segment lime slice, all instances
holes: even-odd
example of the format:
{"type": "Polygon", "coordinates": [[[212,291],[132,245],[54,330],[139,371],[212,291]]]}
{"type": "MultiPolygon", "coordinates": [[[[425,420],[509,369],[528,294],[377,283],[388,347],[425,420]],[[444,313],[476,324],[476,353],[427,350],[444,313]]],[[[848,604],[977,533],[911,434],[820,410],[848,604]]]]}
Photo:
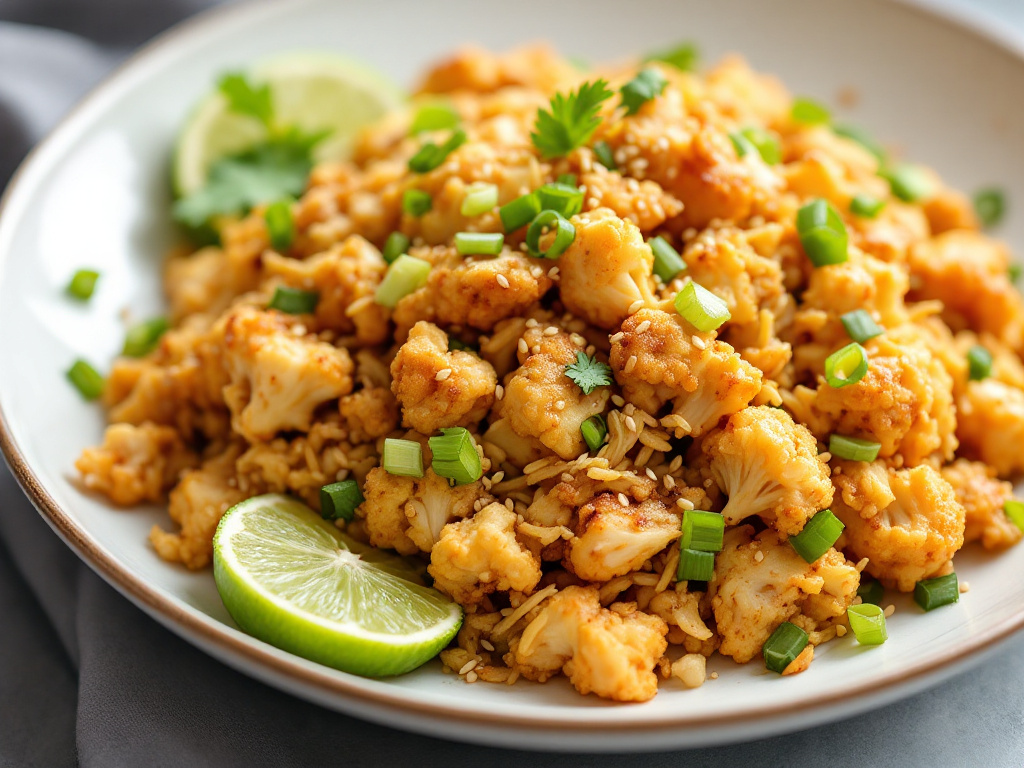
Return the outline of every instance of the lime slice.
{"type": "Polygon", "coordinates": [[[283,495],[270,494],[247,499],[229,510],[222,518],[214,538],[214,573],[217,587],[227,609],[241,628],[259,639],[300,656],[354,674],[378,676],[402,674],[422,665],[445,647],[461,626],[462,609],[441,593],[420,583],[415,569],[404,559],[355,542],[299,501],[283,495]]]}
{"type": "MultiPolygon", "coordinates": [[[[308,132],[330,130],[331,134],[314,149],[314,160],[319,162],[343,159],[348,156],[357,131],[403,103],[405,96],[397,86],[364,64],[338,55],[323,53],[291,53],[272,58],[256,66],[250,74],[254,81],[268,83],[277,121],[281,125],[296,126],[308,132]]],[[[172,178],[177,195],[186,195],[204,187],[211,164],[225,155],[239,153],[266,138],[266,129],[257,119],[229,111],[226,99],[216,91],[202,101],[188,120],[177,141],[172,178]]]]}

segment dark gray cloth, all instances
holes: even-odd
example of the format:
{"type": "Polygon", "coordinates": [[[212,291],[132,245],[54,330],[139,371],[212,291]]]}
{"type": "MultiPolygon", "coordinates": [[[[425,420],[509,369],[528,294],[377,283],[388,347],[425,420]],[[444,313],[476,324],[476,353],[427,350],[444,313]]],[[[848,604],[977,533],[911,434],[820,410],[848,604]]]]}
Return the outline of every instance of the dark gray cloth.
{"type": "MultiPolygon", "coordinates": [[[[473,747],[394,731],[340,715],[286,695],[228,669],[156,624],[98,578],[66,548],[31,507],[5,468],[0,466],[0,766],[229,766],[392,765],[453,767],[458,765],[609,766],[667,767],[841,765],[953,766],[978,763],[994,768],[1024,764],[1024,638],[1014,639],[978,669],[904,702],[850,720],[798,734],[727,747],[641,756],[562,756],[473,747]]],[[[202,7],[202,0],[0,0],[0,186],[28,148],[82,92],[127,52],[170,23],[202,7]]]]}

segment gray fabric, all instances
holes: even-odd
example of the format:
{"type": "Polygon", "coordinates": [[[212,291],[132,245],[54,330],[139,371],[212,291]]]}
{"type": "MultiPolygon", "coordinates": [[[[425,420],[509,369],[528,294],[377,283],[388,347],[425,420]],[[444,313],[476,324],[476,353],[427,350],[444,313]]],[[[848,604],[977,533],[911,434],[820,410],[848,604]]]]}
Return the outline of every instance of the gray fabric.
{"type": "MultiPolygon", "coordinates": [[[[977,669],[914,698],[847,721],[793,735],[727,747],[643,756],[559,756],[474,747],[392,731],[331,712],[266,687],[221,665],[156,624],[112,590],[74,557],[30,506],[5,468],[0,466],[0,766],[304,766],[325,764],[437,766],[447,768],[455,765],[618,766],[669,767],[839,765],[852,766],[1020,766],[1024,761],[1024,637],[1012,640],[977,669]]],[[[0,186],[31,143],[92,83],[122,55],[171,22],[203,6],[202,0],[0,0],[0,186]]],[[[987,0],[990,8],[1005,7],[1007,21],[1024,21],[1011,0],[987,0]]]]}

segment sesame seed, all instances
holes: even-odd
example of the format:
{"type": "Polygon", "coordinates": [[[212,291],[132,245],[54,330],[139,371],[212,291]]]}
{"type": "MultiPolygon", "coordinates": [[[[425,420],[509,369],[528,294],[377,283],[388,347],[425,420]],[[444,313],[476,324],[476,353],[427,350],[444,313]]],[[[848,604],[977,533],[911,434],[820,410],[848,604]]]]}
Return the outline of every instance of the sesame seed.
{"type": "Polygon", "coordinates": [[[491,478],[491,482],[495,484],[501,482],[505,475],[504,471],[497,471],[491,478]]]}
{"type": "Polygon", "coordinates": [[[497,274],[496,279],[497,283],[503,288],[509,288],[510,286],[508,279],[502,274],[497,274]]]}
{"type": "Polygon", "coordinates": [[[566,405],[565,400],[557,400],[554,407],[557,411],[561,411],[565,409],[566,405]]]}
{"type": "Polygon", "coordinates": [[[624,507],[628,507],[629,503],[628,499],[624,493],[619,492],[617,496],[619,503],[624,507]]]}
{"type": "Polygon", "coordinates": [[[705,350],[707,345],[705,341],[695,334],[691,338],[692,342],[694,346],[701,350],[705,350]]]}
{"type": "Polygon", "coordinates": [[[644,305],[644,301],[642,299],[638,299],[630,304],[626,312],[630,315],[634,314],[641,309],[644,305]]]}
{"type": "Polygon", "coordinates": [[[544,329],[543,334],[546,336],[553,336],[559,334],[559,329],[554,326],[549,326],[544,329]]]}
{"type": "Polygon", "coordinates": [[[685,510],[694,510],[694,503],[685,498],[679,498],[676,502],[677,506],[685,510]]]}
{"type": "Polygon", "coordinates": [[[842,637],[846,635],[848,631],[846,627],[842,625],[838,625],[836,628],[837,637],[842,637]]]}
{"type": "Polygon", "coordinates": [[[645,320],[639,324],[636,328],[636,332],[641,334],[645,332],[650,328],[651,324],[651,320],[645,320]]]}
{"type": "Polygon", "coordinates": [[[480,643],[481,647],[488,651],[493,651],[496,649],[491,642],[486,639],[481,639],[480,643]]]}
{"type": "Polygon", "coordinates": [[[657,481],[657,476],[652,469],[648,468],[645,468],[645,474],[652,480],[657,481]]]}
{"type": "Polygon", "coordinates": [[[966,593],[970,591],[970,583],[966,581],[959,583],[959,593],[966,593]]]}
{"type": "Polygon", "coordinates": [[[529,318],[526,322],[526,328],[536,328],[539,324],[537,320],[533,318],[529,318]]]}
{"type": "Polygon", "coordinates": [[[530,349],[531,353],[534,354],[539,354],[541,350],[540,345],[538,344],[534,344],[530,349]]]}
{"type": "Polygon", "coordinates": [[[625,400],[619,394],[614,394],[611,399],[614,405],[621,408],[625,405],[625,400]]]}
{"type": "Polygon", "coordinates": [[[511,498],[507,498],[504,503],[504,504],[510,511],[514,511],[514,502],[511,498]]]}
{"type": "Polygon", "coordinates": [[[669,471],[674,472],[678,470],[681,466],[682,462],[682,456],[676,456],[671,462],[669,466],[669,471]]]}
{"type": "Polygon", "coordinates": [[[292,327],[292,333],[296,336],[304,336],[307,331],[306,326],[300,323],[292,327]]]}
{"type": "Polygon", "coordinates": [[[719,678],[719,674],[717,671],[713,671],[709,676],[711,680],[716,680],[719,678]]]}
{"type": "Polygon", "coordinates": [[[533,278],[538,279],[542,277],[544,273],[543,269],[536,265],[530,266],[530,273],[533,278]]]}
{"type": "Polygon", "coordinates": [[[665,486],[667,490],[672,490],[675,486],[675,480],[672,476],[668,475],[664,475],[662,479],[665,486]]]}
{"type": "Polygon", "coordinates": [[[518,349],[520,353],[526,354],[529,350],[529,346],[524,338],[520,338],[518,345],[518,349]]]}
{"type": "Polygon", "coordinates": [[[599,197],[592,196],[587,199],[587,204],[588,208],[597,208],[600,203],[599,197]]]}
{"type": "Polygon", "coordinates": [[[862,572],[869,562],[869,558],[864,557],[857,563],[855,567],[858,572],[862,572]]]}
{"type": "Polygon", "coordinates": [[[478,679],[478,674],[474,671],[470,671],[465,677],[466,683],[475,683],[478,679]]]}
{"type": "Polygon", "coordinates": [[[755,552],[754,556],[754,560],[759,563],[763,561],[764,559],[764,553],[759,550],[755,552]]]}
{"type": "Polygon", "coordinates": [[[883,613],[886,618],[891,617],[894,613],[896,609],[894,604],[890,604],[884,609],[883,613]]]}
{"type": "Polygon", "coordinates": [[[629,374],[637,364],[637,355],[631,355],[628,359],[623,369],[625,374],[629,374]]]}
{"type": "Polygon", "coordinates": [[[627,428],[632,432],[637,432],[637,426],[635,421],[632,416],[626,416],[625,420],[625,424],[627,428]]]}
{"type": "Polygon", "coordinates": [[[504,394],[504,390],[503,386],[499,384],[495,389],[495,396],[496,400],[501,400],[504,394]]]}
{"type": "Polygon", "coordinates": [[[473,659],[464,664],[457,674],[464,675],[473,670],[479,663],[477,659],[473,659]]]}
{"type": "Polygon", "coordinates": [[[551,268],[548,272],[548,277],[554,280],[559,278],[559,271],[560,273],[559,267],[556,266],[551,268]]]}
{"type": "Polygon", "coordinates": [[[572,343],[576,346],[583,347],[586,345],[586,341],[584,337],[577,333],[573,333],[570,337],[572,343]]]}
{"type": "Polygon", "coordinates": [[[624,336],[624,332],[620,331],[610,337],[610,342],[614,344],[620,341],[624,336]]]}
{"type": "Polygon", "coordinates": [[[435,376],[435,381],[443,381],[447,379],[451,376],[452,372],[452,368],[446,368],[437,372],[435,376]]]}

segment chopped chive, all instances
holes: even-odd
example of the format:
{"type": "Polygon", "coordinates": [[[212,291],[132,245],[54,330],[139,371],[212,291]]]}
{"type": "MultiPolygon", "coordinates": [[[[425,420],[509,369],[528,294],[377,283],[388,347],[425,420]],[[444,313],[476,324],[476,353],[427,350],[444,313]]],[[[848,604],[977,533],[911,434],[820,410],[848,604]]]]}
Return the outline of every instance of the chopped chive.
{"type": "Polygon", "coordinates": [[[845,124],[833,125],[833,132],[840,136],[856,142],[873,155],[881,162],[884,162],[886,158],[886,152],[883,146],[879,143],[867,132],[856,126],[845,124]]]}
{"type": "MultiPolygon", "coordinates": [[[[765,163],[769,165],[774,165],[781,162],[782,156],[781,146],[777,137],[767,130],[751,126],[743,129],[739,132],[739,136],[751,147],[756,150],[765,163]]],[[[735,134],[731,134],[730,138],[736,143],[735,134]]]]}
{"type": "Polygon", "coordinates": [[[704,551],[693,549],[681,549],[677,570],[677,581],[708,581],[713,577],[715,560],[715,552],[704,551]]]}
{"type": "Polygon", "coordinates": [[[554,259],[561,255],[572,243],[575,238],[575,226],[555,210],[544,210],[534,218],[527,231],[526,242],[530,256],[554,259]],[[541,236],[552,228],[554,226],[555,238],[547,250],[541,251],[539,244],[541,236]]]}
{"type": "Polygon", "coordinates": [[[482,476],[483,472],[480,456],[477,451],[475,442],[469,431],[461,427],[441,429],[442,435],[430,437],[428,441],[432,456],[432,468],[438,476],[453,479],[458,486],[474,482],[482,476]]]}
{"type": "Polygon", "coordinates": [[[340,518],[350,522],[354,517],[356,508],[365,500],[357,481],[353,479],[348,479],[323,486],[320,491],[321,515],[324,519],[335,520],[340,518]]]}
{"type": "Polygon", "coordinates": [[[829,452],[835,457],[848,460],[870,462],[876,459],[881,448],[881,443],[836,434],[832,434],[829,439],[829,452]]]}
{"type": "Polygon", "coordinates": [[[647,54],[644,58],[644,62],[657,61],[667,63],[683,71],[695,71],[699,61],[699,50],[693,42],[683,42],[671,48],[647,54]]]}
{"type": "Polygon", "coordinates": [[[100,276],[98,271],[87,269],[79,269],[73,275],[66,289],[67,293],[71,296],[82,301],[86,301],[90,299],[94,292],[96,284],[100,276]]]}
{"type": "Polygon", "coordinates": [[[825,361],[825,377],[828,384],[835,389],[857,383],[868,371],[868,358],[866,350],[859,343],[853,342],[828,356],[825,361]]]}
{"type": "Polygon", "coordinates": [[[820,198],[805,205],[799,209],[796,219],[796,226],[801,243],[806,254],[815,267],[838,264],[848,260],[848,235],[844,224],[838,213],[828,201],[820,198]]]}
{"type": "Polygon", "coordinates": [[[291,200],[280,200],[269,205],[265,210],[264,217],[271,245],[277,252],[286,252],[293,242],[296,231],[291,206],[291,200]]]}
{"type": "Polygon", "coordinates": [[[457,252],[462,255],[496,255],[500,254],[504,244],[504,234],[497,233],[459,232],[455,234],[454,241],[457,252]]]}
{"type": "Polygon", "coordinates": [[[804,125],[818,125],[830,123],[831,117],[830,112],[825,106],[814,100],[806,97],[797,97],[793,102],[791,110],[791,117],[794,122],[804,125]]]}
{"type": "Polygon", "coordinates": [[[854,214],[861,217],[871,219],[876,218],[885,206],[885,202],[867,194],[861,193],[854,196],[850,204],[850,211],[854,214]]]}
{"type": "Polygon", "coordinates": [[[463,216],[470,217],[481,215],[493,209],[498,204],[499,191],[497,185],[483,182],[476,182],[468,185],[459,211],[463,216]]]}
{"type": "Polygon", "coordinates": [[[866,310],[860,309],[843,314],[840,319],[843,325],[852,340],[859,343],[863,343],[884,333],[884,329],[880,327],[866,310]]]}
{"type": "Polygon", "coordinates": [[[304,314],[310,314],[314,312],[319,302],[319,294],[314,291],[310,291],[284,286],[277,286],[268,307],[289,314],[297,315],[304,314]]]}
{"type": "Polygon", "coordinates": [[[680,549],[691,549],[707,552],[720,552],[723,546],[724,528],[724,518],[722,514],[708,511],[696,510],[686,510],[683,515],[681,526],[682,534],[680,540],[680,549]]]}
{"type": "Polygon", "coordinates": [[[993,363],[993,357],[990,351],[981,345],[974,345],[969,350],[967,354],[968,367],[969,371],[969,379],[973,381],[980,381],[990,376],[993,363]]]}
{"type": "Polygon", "coordinates": [[[1005,195],[1002,190],[994,187],[980,190],[974,195],[973,202],[974,208],[979,220],[984,228],[990,228],[999,224],[1005,213],[1005,195]]]}
{"type": "Polygon", "coordinates": [[[385,261],[389,264],[393,262],[401,255],[406,253],[411,244],[411,239],[399,231],[395,231],[390,234],[386,240],[382,255],[385,261]]]}
{"type": "Polygon", "coordinates": [[[862,602],[878,605],[882,600],[884,596],[884,589],[879,581],[872,579],[862,580],[857,591],[857,596],[861,598],[862,602]]]}
{"type": "Polygon", "coordinates": [[[926,612],[942,606],[959,602],[959,588],[957,576],[954,572],[947,575],[917,582],[914,589],[914,600],[926,612]]]}
{"type": "Polygon", "coordinates": [[[576,187],[578,182],[578,178],[576,174],[570,173],[559,174],[557,178],[557,184],[563,184],[570,187],[576,187]]]}
{"type": "Polygon", "coordinates": [[[682,271],[686,268],[686,264],[678,253],[664,237],[656,236],[648,239],[648,244],[652,251],[654,258],[653,271],[667,285],[682,271]]]}
{"type": "Polygon", "coordinates": [[[700,331],[708,332],[716,329],[731,318],[731,314],[725,301],[696,282],[690,281],[675,296],[674,303],[677,313],[700,331]]]}
{"type": "Polygon", "coordinates": [[[882,608],[877,605],[869,603],[864,603],[857,605],[848,606],[847,613],[850,626],[859,644],[867,646],[883,644],[887,639],[887,633],[885,616],[882,608]]]}
{"type": "Polygon", "coordinates": [[[843,523],[829,510],[822,510],[814,515],[804,526],[800,533],[790,537],[789,541],[794,550],[808,563],[813,563],[823,555],[835,544],[845,527],[843,523]]]}
{"type": "Polygon", "coordinates": [[[134,325],[127,331],[122,351],[123,355],[131,357],[143,357],[154,349],[162,336],[169,328],[169,323],[166,317],[155,317],[134,325]]]}
{"type": "Polygon", "coordinates": [[[750,154],[757,152],[757,149],[749,139],[740,132],[731,132],[729,136],[738,157],[742,158],[750,154]]]}
{"type": "Polygon", "coordinates": [[[432,209],[432,199],[429,193],[422,190],[414,189],[408,189],[403,193],[402,204],[402,208],[405,213],[416,218],[421,217],[432,209]]]}
{"type": "Polygon", "coordinates": [[[919,166],[905,163],[880,170],[878,174],[889,182],[892,194],[899,199],[908,203],[914,203],[930,197],[933,193],[932,182],[923,169],[919,166]]]}
{"type": "Polygon", "coordinates": [[[577,214],[582,210],[583,194],[577,187],[559,183],[543,185],[536,192],[542,210],[552,210],[567,218],[577,214]]]}
{"type": "Polygon", "coordinates": [[[612,149],[604,140],[596,142],[592,148],[593,153],[600,164],[610,171],[614,171],[618,168],[612,149]]]}
{"type": "Polygon", "coordinates": [[[465,131],[457,128],[446,141],[440,145],[430,142],[425,143],[410,159],[408,163],[409,169],[416,173],[426,173],[435,169],[441,165],[449,155],[468,140],[465,131]]]}
{"type": "Polygon", "coordinates": [[[604,417],[599,414],[595,414],[584,421],[581,425],[580,430],[589,450],[593,453],[598,452],[603,445],[607,432],[607,427],[604,417]]]}
{"type": "Polygon", "coordinates": [[[1010,499],[1004,502],[1003,510],[1006,517],[1020,529],[1024,531],[1024,502],[1014,499],[1010,499]]]}
{"type": "Polygon", "coordinates": [[[1007,271],[1007,278],[1012,283],[1017,283],[1024,272],[1024,265],[1017,263],[1009,264],[1007,271]]]}
{"type": "Polygon", "coordinates": [[[94,367],[85,360],[80,359],[75,361],[65,375],[85,400],[95,400],[102,396],[105,386],[105,379],[94,367]]]}
{"type": "Polygon", "coordinates": [[[460,122],[460,115],[450,103],[440,101],[420,105],[410,125],[410,134],[414,135],[421,132],[454,129],[460,122]]]}
{"type": "Polygon", "coordinates": [[[810,638],[806,632],[790,622],[784,622],[775,629],[762,648],[762,652],[766,667],[771,671],[781,674],[795,660],[808,644],[810,638]]]}
{"type": "Polygon", "coordinates": [[[542,211],[537,193],[529,193],[509,202],[499,209],[499,215],[506,233],[510,233],[530,223],[542,211]]]}
{"type": "Polygon", "coordinates": [[[417,290],[427,282],[431,268],[431,264],[424,260],[404,254],[397,257],[390,266],[383,280],[377,289],[375,296],[376,303],[386,307],[394,308],[403,297],[417,290]]]}
{"type": "Polygon", "coordinates": [[[422,447],[419,442],[403,439],[385,438],[382,459],[382,465],[386,472],[390,474],[400,476],[423,477],[422,447]]]}
{"type": "Polygon", "coordinates": [[[625,108],[627,115],[634,115],[646,102],[655,98],[661,94],[667,84],[667,79],[655,68],[645,68],[620,89],[621,99],[621,106],[625,108]]]}

